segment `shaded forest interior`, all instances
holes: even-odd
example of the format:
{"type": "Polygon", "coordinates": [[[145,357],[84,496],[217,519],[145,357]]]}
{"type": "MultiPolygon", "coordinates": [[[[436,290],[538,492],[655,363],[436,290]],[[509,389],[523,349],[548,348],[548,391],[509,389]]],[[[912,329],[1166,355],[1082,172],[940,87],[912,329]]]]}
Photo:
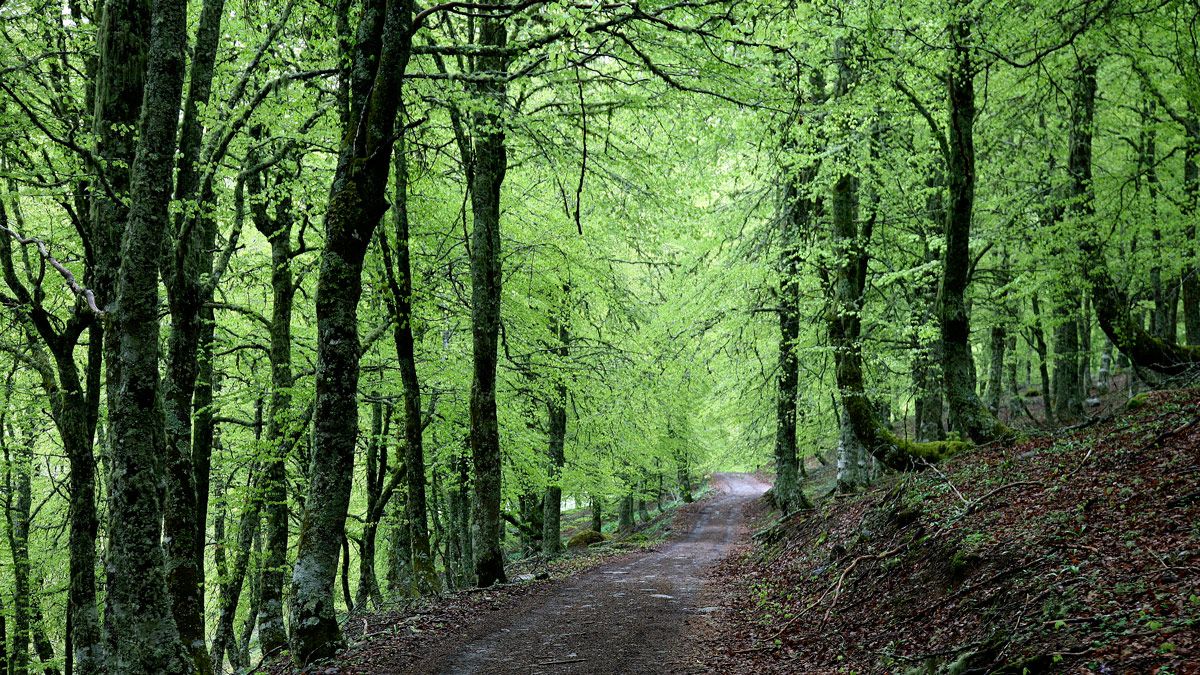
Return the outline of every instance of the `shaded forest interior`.
{"type": "MultiPolygon", "coordinates": [[[[551,560],[651,521],[651,512],[693,501],[713,471],[772,473],[769,501],[784,519],[889,485],[943,475],[940,467],[1093,425],[1134,401],[1163,407],[1176,428],[1196,418],[1195,400],[1142,392],[1194,387],[1200,358],[1200,7],[1192,0],[920,0],[902,3],[753,0],[417,2],[413,0],[0,0],[0,473],[6,536],[0,543],[0,660],[14,673],[217,673],[326,662],[346,646],[346,618],[508,581],[515,564],[551,560]],[[827,467],[819,486],[805,468],[827,467]]],[[[1195,503],[1166,493],[1145,508],[1180,509],[1195,503]]],[[[996,478],[967,472],[975,488],[996,478]]]]}

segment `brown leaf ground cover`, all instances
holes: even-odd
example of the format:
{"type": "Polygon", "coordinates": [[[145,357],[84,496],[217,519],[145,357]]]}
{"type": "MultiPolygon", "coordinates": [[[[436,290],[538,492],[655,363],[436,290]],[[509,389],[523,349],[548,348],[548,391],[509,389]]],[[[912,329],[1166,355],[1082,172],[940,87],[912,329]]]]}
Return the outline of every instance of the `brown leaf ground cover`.
{"type": "Polygon", "coordinates": [[[983,448],[964,455],[935,470],[890,477],[861,495],[825,501],[818,509],[776,524],[777,514],[759,513],[755,540],[712,570],[707,603],[724,607],[707,618],[694,646],[696,671],[829,673],[846,672],[1010,672],[1191,673],[1200,671],[1200,391],[1144,394],[1126,410],[1091,426],[1002,448],[983,448]]]}

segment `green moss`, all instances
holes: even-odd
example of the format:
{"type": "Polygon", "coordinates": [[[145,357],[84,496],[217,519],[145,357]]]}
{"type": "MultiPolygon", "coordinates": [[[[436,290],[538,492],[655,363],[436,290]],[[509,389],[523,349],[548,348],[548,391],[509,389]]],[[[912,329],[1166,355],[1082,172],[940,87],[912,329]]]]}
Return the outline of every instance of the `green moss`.
{"type": "Polygon", "coordinates": [[[1129,410],[1136,410],[1142,407],[1148,403],[1149,398],[1146,393],[1139,393],[1128,400],[1125,407],[1129,410]]]}
{"type": "Polygon", "coordinates": [[[585,547],[595,543],[599,543],[605,541],[606,537],[599,532],[589,529],[577,533],[571,537],[567,544],[568,548],[572,549],[585,547]]]}

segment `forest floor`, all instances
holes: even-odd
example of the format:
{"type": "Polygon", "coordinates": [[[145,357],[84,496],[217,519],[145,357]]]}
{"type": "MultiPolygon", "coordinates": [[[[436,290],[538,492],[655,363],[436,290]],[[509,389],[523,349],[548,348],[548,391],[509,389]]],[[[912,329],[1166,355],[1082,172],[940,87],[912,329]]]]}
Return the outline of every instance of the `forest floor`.
{"type": "Polygon", "coordinates": [[[711,570],[701,603],[722,608],[705,616],[690,642],[694,672],[781,673],[1200,673],[1200,390],[1146,393],[1112,416],[1097,417],[1085,426],[1003,447],[978,448],[931,470],[886,478],[862,494],[823,500],[817,509],[784,519],[757,503],[749,516],[757,534],[711,570]]]}
{"type": "Polygon", "coordinates": [[[699,605],[706,572],[738,543],[748,540],[746,510],[770,485],[750,474],[714,474],[711,495],[674,513],[671,536],[664,542],[646,550],[626,550],[594,567],[591,556],[567,556],[564,562],[588,569],[566,569],[564,577],[455,594],[424,610],[377,614],[355,620],[361,624],[346,626],[354,644],[335,665],[315,672],[347,673],[630,673],[684,670],[684,636],[701,616],[718,608],[699,605]]]}

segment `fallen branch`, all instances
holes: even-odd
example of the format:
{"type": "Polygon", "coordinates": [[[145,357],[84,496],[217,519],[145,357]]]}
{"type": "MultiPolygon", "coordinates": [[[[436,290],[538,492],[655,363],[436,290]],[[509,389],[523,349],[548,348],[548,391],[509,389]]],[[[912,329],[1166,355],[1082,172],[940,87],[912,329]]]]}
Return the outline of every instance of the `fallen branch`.
{"type": "Polygon", "coordinates": [[[1139,453],[1149,450],[1162,443],[1165,439],[1180,433],[1200,422],[1200,417],[1194,417],[1194,418],[1175,428],[1164,431],[1157,436],[1150,442],[1138,449],[1139,453]]]}
{"type": "MultiPolygon", "coordinates": [[[[818,627],[818,632],[822,629],[836,605],[845,579],[852,570],[856,567],[858,563],[867,560],[881,560],[890,556],[898,552],[907,546],[907,543],[878,554],[861,556],[855,559],[842,573],[839,577],[834,590],[834,595],[829,607],[826,611],[818,627]]],[[[818,604],[824,597],[824,593],[822,598],[818,600],[818,604]]]]}
{"type": "MultiPolygon", "coordinates": [[[[818,629],[823,628],[837,602],[845,579],[861,562],[869,560],[882,560],[895,554],[908,546],[907,542],[882,553],[864,555],[854,559],[840,574],[836,583],[825,591],[819,598],[783,624],[778,630],[765,640],[771,643],[780,637],[797,621],[823,602],[830,592],[834,593],[833,601],[825,613],[818,629]]],[[[736,654],[774,649],[777,645],[761,645],[759,646],[735,651],[736,654]]]]}
{"type": "Polygon", "coordinates": [[[969,504],[964,515],[968,515],[977,511],[981,504],[989,498],[1002,491],[1015,487],[1029,485],[1041,485],[1040,481],[1028,480],[1023,481],[1018,481],[1000,486],[986,493],[969,504]]]}

